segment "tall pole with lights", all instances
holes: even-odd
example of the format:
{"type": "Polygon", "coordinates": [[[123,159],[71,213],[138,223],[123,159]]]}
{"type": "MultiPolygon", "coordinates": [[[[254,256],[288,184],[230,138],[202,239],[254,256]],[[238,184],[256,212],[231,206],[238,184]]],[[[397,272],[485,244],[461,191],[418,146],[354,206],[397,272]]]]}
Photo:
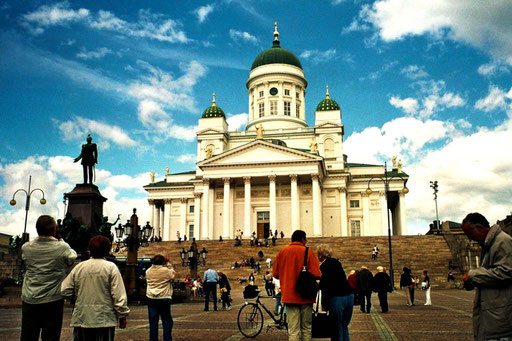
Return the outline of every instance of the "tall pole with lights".
{"type": "Polygon", "coordinates": [[[437,228],[437,234],[441,233],[440,232],[438,209],[437,199],[438,187],[438,182],[437,180],[435,181],[430,181],[430,186],[433,190],[434,199],[435,205],[436,215],[436,219],[435,224],[437,228]]]}

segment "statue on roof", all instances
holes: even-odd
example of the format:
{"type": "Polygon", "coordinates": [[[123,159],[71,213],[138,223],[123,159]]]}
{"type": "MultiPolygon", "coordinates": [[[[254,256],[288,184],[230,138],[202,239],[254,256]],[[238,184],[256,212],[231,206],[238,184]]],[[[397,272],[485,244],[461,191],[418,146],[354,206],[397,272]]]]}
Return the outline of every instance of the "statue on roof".
{"type": "Polygon", "coordinates": [[[150,177],[151,183],[154,183],[155,181],[155,172],[153,171],[150,172],[150,177]]]}
{"type": "Polygon", "coordinates": [[[402,173],[402,162],[399,158],[397,168],[398,168],[398,172],[401,173],[402,173]]]}
{"type": "Polygon", "coordinates": [[[256,132],[257,138],[263,138],[264,130],[263,126],[262,125],[261,123],[260,125],[256,127],[256,132]]]}
{"type": "Polygon", "coordinates": [[[393,156],[392,159],[392,165],[393,169],[396,169],[397,167],[397,156],[393,156]]]}
{"type": "Polygon", "coordinates": [[[165,170],[165,176],[169,175],[169,167],[166,167],[165,170]]]}
{"type": "Polygon", "coordinates": [[[82,145],[81,153],[78,157],[74,159],[74,163],[75,163],[82,159],[81,164],[83,168],[83,176],[84,184],[93,184],[93,178],[95,166],[97,163],[98,153],[96,144],[92,143],[92,139],[91,134],[88,134],[87,139],[86,138],[87,143],[82,145]]]}
{"type": "Polygon", "coordinates": [[[315,140],[314,137],[311,141],[310,146],[309,144],[310,150],[310,152],[313,153],[317,153],[318,149],[318,144],[315,140]]]}
{"type": "Polygon", "coordinates": [[[210,144],[208,146],[207,145],[205,149],[206,157],[207,158],[211,158],[213,154],[215,149],[214,145],[210,144]]]}

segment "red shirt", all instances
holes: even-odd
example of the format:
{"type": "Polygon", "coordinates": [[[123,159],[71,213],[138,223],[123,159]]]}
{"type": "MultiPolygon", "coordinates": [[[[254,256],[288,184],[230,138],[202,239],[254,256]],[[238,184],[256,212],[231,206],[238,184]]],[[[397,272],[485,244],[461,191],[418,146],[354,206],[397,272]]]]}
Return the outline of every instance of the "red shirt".
{"type": "MultiPolygon", "coordinates": [[[[299,304],[314,303],[316,299],[308,300],[304,299],[297,291],[295,287],[298,276],[302,269],[304,263],[305,247],[302,242],[292,242],[290,245],[280,250],[275,260],[273,268],[273,277],[278,278],[280,281],[282,296],[281,301],[284,303],[292,303],[299,304]]],[[[307,267],[308,271],[316,277],[320,278],[321,274],[319,266],[319,262],[313,250],[310,247],[308,251],[307,267]]]]}

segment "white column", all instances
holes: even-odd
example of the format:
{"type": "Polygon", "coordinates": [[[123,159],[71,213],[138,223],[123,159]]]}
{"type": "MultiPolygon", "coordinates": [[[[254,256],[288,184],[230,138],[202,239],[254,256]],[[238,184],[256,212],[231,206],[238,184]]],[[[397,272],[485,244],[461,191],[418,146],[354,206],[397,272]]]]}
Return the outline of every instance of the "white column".
{"type": "Polygon", "coordinates": [[[386,196],[386,192],[384,191],[380,191],[379,194],[380,197],[381,211],[382,230],[381,234],[385,236],[388,235],[388,212],[386,196]]]}
{"type": "Polygon", "coordinates": [[[340,222],[341,236],[344,237],[349,235],[348,230],[348,226],[347,207],[347,203],[346,188],[342,187],[338,187],[339,194],[340,208],[340,222]]]}
{"type": "Polygon", "coordinates": [[[360,235],[364,236],[368,236],[371,235],[370,226],[370,212],[369,208],[370,208],[369,200],[369,196],[366,192],[362,192],[362,198],[363,218],[363,230],[364,232],[360,235]]]}
{"type": "Polygon", "coordinates": [[[406,211],[405,206],[405,194],[401,191],[399,191],[399,199],[400,215],[399,219],[400,219],[399,227],[399,231],[400,235],[406,235],[407,233],[406,211]]]}
{"type": "Polygon", "coordinates": [[[292,85],[291,95],[292,99],[291,117],[297,117],[296,108],[297,101],[296,100],[296,86],[294,82],[292,85]]]}
{"type": "Polygon", "coordinates": [[[275,231],[276,227],[276,175],[270,175],[268,176],[269,180],[269,204],[270,210],[269,214],[270,222],[270,232],[275,231]]]}
{"type": "Polygon", "coordinates": [[[253,119],[259,118],[259,111],[258,100],[257,100],[259,97],[258,89],[259,88],[255,87],[253,93],[253,119]]]}
{"type": "Polygon", "coordinates": [[[251,234],[251,210],[252,212],[251,205],[251,177],[247,176],[248,177],[244,177],[244,235],[246,238],[250,238],[251,234]]]}
{"type": "Polygon", "coordinates": [[[171,203],[171,199],[165,199],[164,202],[165,202],[164,209],[164,215],[163,234],[163,240],[167,241],[171,239],[170,236],[170,221],[171,203]]]}
{"type": "Polygon", "coordinates": [[[200,214],[201,210],[201,199],[202,193],[200,192],[195,192],[194,195],[194,237],[198,240],[200,236],[201,226],[200,220],[201,220],[200,214]]]}
{"type": "Polygon", "coordinates": [[[209,179],[207,178],[203,178],[203,195],[202,216],[202,220],[201,233],[200,238],[203,239],[208,239],[209,237],[209,213],[208,215],[209,207],[209,179]]]}
{"type": "Polygon", "coordinates": [[[313,209],[313,232],[314,236],[322,236],[322,197],[319,180],[319,174],[311,174],[312,179],[313,209]]]}
{"type": "Polygon", "coordinates": [[[268,95],[269,88],[269,84],[268,82],[264,82],[264,101],[265,105],[264,109],[264,116],[268,116],[270,115],[269,98],[269,93],[268,95]]]}
{"type": "Polygon", "coordinates": [[[278,81],[278,91],[279,97],[278,106],[278,110],[277,114],[280,115],[284,115],[284,109],[283,92],[284,92],[283,87],[283,81],[278,81]]]}
{"type": "Polygon", "coordinates": [[[225,238],[229,238],[229,233],[230,225],[229,227],[230,217],[230,179],[229,177],[225,177],[223,178],[224,186],[223,211],[223,223],[222,236],[225,238]]]}
{"type": "Polygon", "coordinates": [[[292,174],[291,176],[290,174],[291,184],[291,232],[292,232],[299,229],[299,222],[300,218],[299,213],[299,201],[297,181],[298,177],[297,174],[292,174]]]}
{"type": "Polygon", "coordinates": [[[253,118],[253,106],[251,106],[251,103],[254,98],[252,95],[253,91],[252,87],[251,89],[248,90],[248,96],[249,116],[249,120],[250,122],[253,118]]]}
{"type": "Polygon", "coordinates": [[[154,225],[155,233],[155,237],[159,237],[161,235],[160,233],[161,229],[160,218],[160,213],[161,209],[160,209],[159,205],[156,204],[156,201],[154,206],[155,210],[155,227],[154,225]]]}
{"type": "Polygon", "coordinates": [[[209,187],[208,207],[208,224],[209,228],[208,233],[210,240],[213,240],[218,238],[218,236],[214,236],[214,213],[215,211],[214,208],[215,190],[212,186],[210,189],[209,187]]]}
{"type": "Polygon", "coordinates": [[[165,219],[164,214],[164,209],[165,207],[164,202],[166,201],[163,201],[161,207],[159,208],[160,212],[159,217],[160,215],[159,232],[159,237],[163,238],[164,224],[165,219]]]}
{"type": "Polygon", "coordinates": [[[187,233],[187,206],[188,199],[186,198],[181,198],[180,201],[181,201],[180,214],[180,226],[179,228],[181,237],[184,238],[187,233]]]}
{"type": "Polygon", "coordinates": [[[306,107],[305,100],[305,89],[303,89],[301,88],[300,96],[301,102],[301,114],[300,118],[304,120],[306,120],[305,113],[305,105],[306,107]]]}

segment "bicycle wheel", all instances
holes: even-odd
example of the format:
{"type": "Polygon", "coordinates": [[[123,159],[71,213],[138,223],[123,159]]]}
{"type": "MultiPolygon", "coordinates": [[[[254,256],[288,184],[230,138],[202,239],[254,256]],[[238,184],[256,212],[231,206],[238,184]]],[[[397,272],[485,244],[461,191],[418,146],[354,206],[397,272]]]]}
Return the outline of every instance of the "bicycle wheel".
{"type": "Polygon", "coordinates": [[[242,307],[239,311],[237,321],[239,330],[244,336],[249,338],[253,338],[257,337],[260,333],[263,327],[263,315],[261,310],[257,304],[252,303],[248,303],[242,307]]]}

